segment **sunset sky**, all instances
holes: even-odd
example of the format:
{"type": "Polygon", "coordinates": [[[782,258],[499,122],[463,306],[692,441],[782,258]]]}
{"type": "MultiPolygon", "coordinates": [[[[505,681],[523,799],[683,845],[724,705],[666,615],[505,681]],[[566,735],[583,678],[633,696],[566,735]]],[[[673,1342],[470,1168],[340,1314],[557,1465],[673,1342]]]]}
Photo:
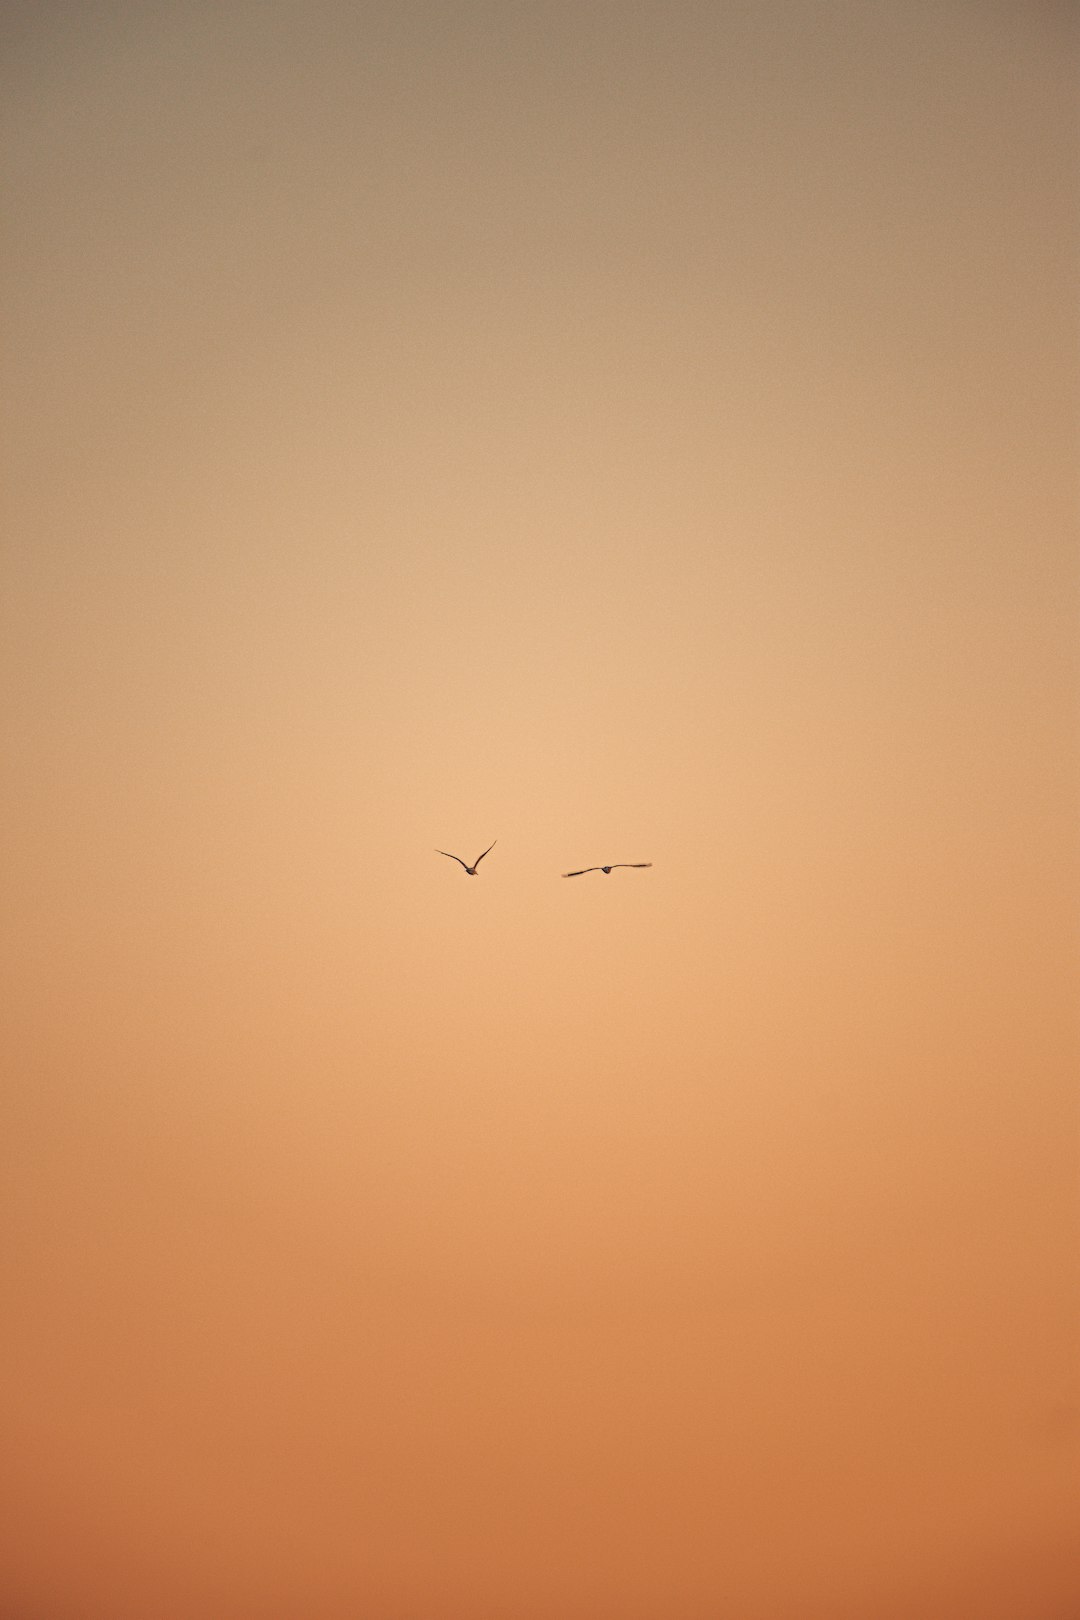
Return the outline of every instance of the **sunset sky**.
{"type": "Polygon", "coordinates": [[[31,1620],[1073,1620],[1080,1611],[1080,1249],[1077,404],[1077,9],[1058,0],[156,0],[0,6],[4,89],[5,558],[0,627],[5,843],[0,1390],[0,1618],[31,1620]],[[561,872],[614,860],[653,865],[564,881],[561,872]],[[472,858],[498,839],[475,879],[435,849],[472,858]]]}

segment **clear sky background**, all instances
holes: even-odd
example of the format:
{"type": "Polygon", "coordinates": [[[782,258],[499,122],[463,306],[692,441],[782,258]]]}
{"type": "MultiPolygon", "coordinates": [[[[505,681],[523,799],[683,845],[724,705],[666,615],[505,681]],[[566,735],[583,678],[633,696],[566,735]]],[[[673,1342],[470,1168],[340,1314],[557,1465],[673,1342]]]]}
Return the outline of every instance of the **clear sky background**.
{"type": "Polygon", "coordinates": [[[33,1620],[717,1620],[1060,1620],[1080,1603],[1078,1321],[1076,11],[1059,3],[256,1],[64,4],[4,5],[6,502],[2,650],[9,878],[5,904],[0,1609],[33,1620]],[[563,870],[614,859],[653,868],[563,881],[563,870]],[[434,848],[472,857],[499,840],[474,880],[434,848]]]}

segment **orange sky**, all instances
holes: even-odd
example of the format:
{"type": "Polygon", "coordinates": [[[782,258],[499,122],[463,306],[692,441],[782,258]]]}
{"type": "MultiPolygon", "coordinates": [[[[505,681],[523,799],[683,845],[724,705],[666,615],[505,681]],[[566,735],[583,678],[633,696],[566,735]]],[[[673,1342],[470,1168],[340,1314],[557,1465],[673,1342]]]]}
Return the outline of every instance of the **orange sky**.
{"type": "Polygon", "coordinates": [[[0,1610],[35,1620],[193,1620],[1067,1620],[1080,1606],[1078,1240],[1076,29],[1067,5],[781,3],[253,0],[74,6],[6,6],[6,557],[0,645],[10,867],[4,922],[4,1331],[0,1344],[0,1610]],[[563,882],[566,869],[615,860],[654,866],[563,882]],[[433,850],[474,855],[499,839],[475,880],[433,850]]]}

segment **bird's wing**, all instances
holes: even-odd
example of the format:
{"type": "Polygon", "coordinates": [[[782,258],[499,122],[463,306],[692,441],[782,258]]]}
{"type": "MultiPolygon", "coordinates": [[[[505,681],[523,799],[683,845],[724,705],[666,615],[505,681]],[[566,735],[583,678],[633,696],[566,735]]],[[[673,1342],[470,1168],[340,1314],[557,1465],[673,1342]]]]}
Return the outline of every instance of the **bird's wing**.
{"type": "Polygon", "coordinates": [[[493,849],[498,840],[494,841],[493,840],[493,844],[479,856],[476,859],[474,863],[474,868],[479,865],[480,862],[492,848],[493,849]]]}
{"type": "Polygon", "coordinates": [[[642,869],[650,866],[654,863],[612,863],[616,866],[625,868],[642,869]]]}
{"type": "Polygon", "coordinates": [[[579,875],[584,875],[589,872],[602,869],[598,867],[593,867],[591,868],[583,869],[576,871],[563,874],[564,877],[571,877],[579,875]]]}
{"type": "Polygon", "coordinates": [[[466,863],[456,856],[444,851],[436,850],[436,852],[453,859],[463,866],[466,871],[468,870],[466,863]]]}

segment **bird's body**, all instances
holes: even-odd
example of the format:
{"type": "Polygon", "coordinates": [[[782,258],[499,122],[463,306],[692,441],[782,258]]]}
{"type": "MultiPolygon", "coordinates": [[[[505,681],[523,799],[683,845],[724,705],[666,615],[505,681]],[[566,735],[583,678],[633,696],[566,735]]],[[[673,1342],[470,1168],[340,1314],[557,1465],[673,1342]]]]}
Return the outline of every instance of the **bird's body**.
{"type": "Polygon", "coordinates": [[[463,866],[463,868],[467,875],[473,876],[477,874],[477,869],[481,861],[491,849],[495,847],[496,840],[492,845],[480,855],[476,859],[472,866],[467,865],[461,858],[448,852],[437,850],[435,852],[453,859],[463,866]]]}
{"type": "Polygon", "coordinates": [[[599,871],[608,876],[616,868],[624,868],[641,869],[652,866],[652,862],[648,863],[613,863],[609,865],[597,866],[563,874],[564,877],[571,877],[586,874],[593,871],[599,871]]]}

